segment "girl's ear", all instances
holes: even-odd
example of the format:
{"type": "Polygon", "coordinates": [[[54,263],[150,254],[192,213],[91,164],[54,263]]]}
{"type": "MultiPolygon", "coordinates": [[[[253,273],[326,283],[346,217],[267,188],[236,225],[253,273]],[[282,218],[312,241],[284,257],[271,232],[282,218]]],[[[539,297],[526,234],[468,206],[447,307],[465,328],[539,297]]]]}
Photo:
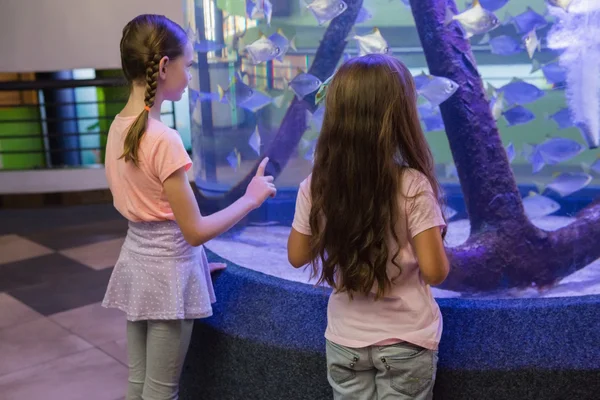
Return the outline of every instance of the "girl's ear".
{"type": "Polygon", "coordinates": [[[162,58],[159,63],[159,75],[161,79],[165,79],[166,77],[167,70],[169,61],[169,57],[166,56],[162,58]]]}

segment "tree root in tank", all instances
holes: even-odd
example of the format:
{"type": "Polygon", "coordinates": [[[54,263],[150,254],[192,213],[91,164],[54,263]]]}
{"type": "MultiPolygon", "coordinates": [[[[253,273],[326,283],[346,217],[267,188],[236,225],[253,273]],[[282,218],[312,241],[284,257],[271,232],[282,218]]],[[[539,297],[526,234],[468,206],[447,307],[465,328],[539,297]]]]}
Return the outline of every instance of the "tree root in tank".
{"type": "MultiPolygon", "coordinates": [[[[314,102],[315,92],[299,101],[295,96],[284,117],[277,133],[262,156],[270,157],[270,161],[265,173],[277,177],[287,164],[307,128],[306,117],[306,111],[314,111],[315,107],[314,102]]],[[[347,43],[346,39],[352,29],[364,0],[344,0],[348,7],[347,10],[332,20],[327,28],[318,48],[313,62],[308,72],[323,81],[330,77],[334,72],[338,63],[342,56],[347,43]]],[[[261,160],[258,160],[249,173],[223,196],[215,197],[206,197],[196,189],[197,200],[203,212],[213,212],[230,204],[243,195],[247,186],[255,174],[261,160]]]]}
{"type": "Polygon", "coordinates": [[[442,288],[465,292],[483,291],[534,285],[541,287],[552,285],[560,279],[584,267],[600,257],[600,199],[578,213],[575,222],[556,231],[546,232],[532,225],[525,215],[520,195],[485,94],[482,81],[476,66],[470,46],[456,22],[444,27],[444,19],[447,5],[456,13],[456,6],[453,0],[410,0],[412,11],[431,74],[450,78],[460,86],[457,92],[440,106],[452,154],[455,162],[471,225],[471,235],[464,245],[448,250],[452,270],[442,288]]]}

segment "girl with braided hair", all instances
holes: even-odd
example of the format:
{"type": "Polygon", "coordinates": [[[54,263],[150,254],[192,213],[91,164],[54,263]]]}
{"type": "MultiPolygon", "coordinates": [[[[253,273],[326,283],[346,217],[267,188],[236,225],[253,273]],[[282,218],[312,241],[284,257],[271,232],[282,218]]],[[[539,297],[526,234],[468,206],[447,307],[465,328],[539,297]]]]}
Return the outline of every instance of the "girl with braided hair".
{"type": "Polygon", "coordinates": [[[263,176],[268,159],[262,161],[244,196],[227,208],[209,216],[201,216],[186,174],[192,163],[177,132],[159,121],[162,101],[179,101],[188,84],[193,57],[193,48],[184,30],[166,17],[157,15],[139,15],[125,26],[120,46],[123,72],[130,85],[130,95],[126,106],[115,118],[110,127],[106,149],[106,175],[116,208],[129,222],[127,236],[109,282],[103,305],[110,308],[118,308],[126,313],[129,368],[127,400],[142,399],[146,400],[177,399],[180,374],[190,340],[194,319],[210,317],[215,298],[207,259],[202,244],[225,232],[276,192],[272,176],[263,176]]]}

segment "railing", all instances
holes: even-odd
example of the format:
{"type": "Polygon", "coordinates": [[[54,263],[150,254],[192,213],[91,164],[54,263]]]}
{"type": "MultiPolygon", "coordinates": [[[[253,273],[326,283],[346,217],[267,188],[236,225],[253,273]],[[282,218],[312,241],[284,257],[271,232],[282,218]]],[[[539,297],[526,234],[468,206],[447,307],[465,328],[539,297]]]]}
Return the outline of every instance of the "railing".
{"type": "MultiPolygon", "coordinates": [[[[111,121],[127,101],[126,82],[120,78],[98,78],[90,79],[15,81],[0,81],[0,169],[9,170],[72,167],[78,167],[92,164],[102,164],[105,141],[111,121]],[[81,93],[81,88],[90,88],[86,93],[81,93]]],[[[162,114],[171,116],[166,123],[174,128],[176,123],[175,108],[171,103],[162,114]]]]}

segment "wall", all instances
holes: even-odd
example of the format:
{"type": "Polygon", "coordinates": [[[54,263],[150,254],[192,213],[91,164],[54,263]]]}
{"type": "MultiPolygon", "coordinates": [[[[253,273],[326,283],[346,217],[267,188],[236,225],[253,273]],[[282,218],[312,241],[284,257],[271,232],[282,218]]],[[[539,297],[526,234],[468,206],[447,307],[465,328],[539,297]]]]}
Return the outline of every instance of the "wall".
{"type": "Polygon", "coordinates": [[[183,25],[183,0],[0,0],[0,55],[0,72],[38,72],[80,68],[112,69],[120,67],[119,43],[124,25],[136,15],[147,13],[162,14],[183,25]]]}

